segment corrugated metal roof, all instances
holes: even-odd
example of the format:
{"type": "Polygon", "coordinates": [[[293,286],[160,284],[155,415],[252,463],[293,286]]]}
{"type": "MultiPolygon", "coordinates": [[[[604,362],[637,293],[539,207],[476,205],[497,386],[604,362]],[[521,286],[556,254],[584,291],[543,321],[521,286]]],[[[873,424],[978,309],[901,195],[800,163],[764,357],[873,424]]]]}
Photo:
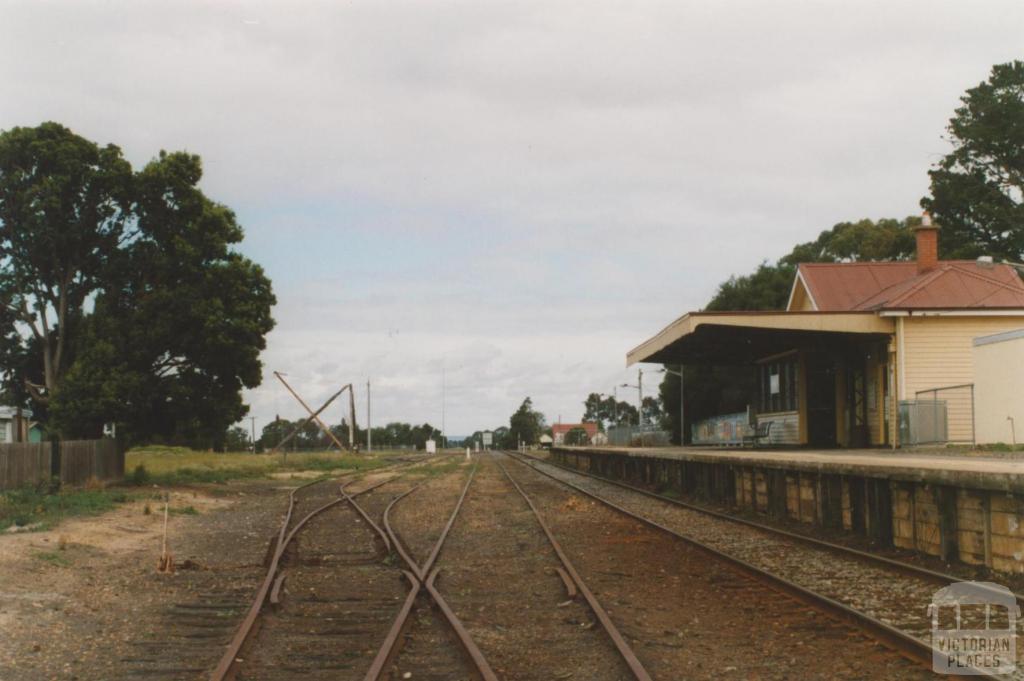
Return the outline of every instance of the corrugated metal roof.
{"type": "Polygon", "coordinates": [[[940,261],[937,269],[918,275],[916,262],[894,262],[800,264],[799,274],[820,311],[842,311],[900,309],[957,309],[1024,308],[1024,283],[1013,268],[1007,265],[979,266],[975,261],[940,261]]]}

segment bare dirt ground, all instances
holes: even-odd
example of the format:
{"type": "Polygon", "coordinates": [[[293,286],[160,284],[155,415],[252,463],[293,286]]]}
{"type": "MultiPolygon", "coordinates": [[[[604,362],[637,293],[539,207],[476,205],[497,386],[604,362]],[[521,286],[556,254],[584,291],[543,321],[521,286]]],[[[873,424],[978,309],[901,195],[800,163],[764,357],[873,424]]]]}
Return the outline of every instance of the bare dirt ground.
{"type": "MultiPolygon", "coordinates": [[[[171,509],[195,509],[195,513],[170,515],[168,527],[169,544],[180,569],[169,576],[155,571],[162,544],[163,504],[155,499],[128,502],[101,516],[66,520],[53,531],[0,535],[0,679],[14,681],[61,679],[99,680],[130,678],[140,659],[146,658],[145,642],[174,643],[165,636],[168,622],[187,616],[184,604],[209,601],[208,594],[238,592],[246,598],[263,572],[261,564],[271,529],[279,524],[289,484],[284,481],[261,481],[173,490],[170,503],[171,509]],[[152,513],[143,513],[148,502],[152,513]]],[[[192,646],[187,666],[199,667],[215,657],[213,648],[192,646]]],[[[165,675],[169,678],[187,678],[182,671],[165,675]]]]}

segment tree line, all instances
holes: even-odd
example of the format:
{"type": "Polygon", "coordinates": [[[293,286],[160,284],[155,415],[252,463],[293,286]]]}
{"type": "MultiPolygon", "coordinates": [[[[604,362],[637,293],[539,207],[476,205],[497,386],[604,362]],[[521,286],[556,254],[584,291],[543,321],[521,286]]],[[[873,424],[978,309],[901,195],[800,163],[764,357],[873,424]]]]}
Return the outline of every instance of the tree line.
{"type": "MultiPolygon", "coordinates": [[[[986,254],[997,261],[1024,262],[1024,62],[1018,60],[994,66],[987,80],[965,92],[946,129],[952,149],[929,173],[930,194],[919,201],[939,226],[939,256],[944,259],[973,259],[986,254]]],[[[906,260],[915,257],[914,228],[920,224],[920,216],[838,223],[812,241],[796,245],[789,253],[775,261],[762,263],[751,274],[734,276],[722,283],[704,310],[719,311],[785,309],[798,263],[906,260]]],[[[692,422],[718,414],[743,411],[757,387],[749,367],[685,366],[686,435],[692,422]]],[[[667,425],[679,443],[679,378],[667,373],[658,389],[667,425]]]]}
{"type": "MultiPolygon", "coordinates": [[[[637,407],[627,401],[615,399],[617,397],[591,392],[583,403],[584,409],[583,422],[596,422],[600,431],[604,431],[610,427],[633,425],[640,425],[640,412],[637,407]]],[[[661,397],[648,395],[643,398],[643,424],[660,427],[664,425],[664,414],[661,397]]]]}
{"type": "MultiPolygon", "coordinates": [[[[227,431],[224,447],[226,451],[249,451],[264,452],[272,450],[296,428],[300,428],[298,432],[283,448],[287,451],[325,451],[335,447],[334,441],[313,422],[308,422],[304,419],[290,420],[278,417],[262,427],[254,448],[251,431],[241,426],[232,426],[227,431]]],[[[414,425],[401,422],[394,422],[370,429],[371,442],[374,449],[399,448],[424,449],[428,439],[440,440],[439,430],[430,424],[414,425]]],[[[347,448],[349,441],[350,425],[343,418],[342,423],[328,426],[328,430],[347,448]]],[[[366,428],[359,428],[357,423],[353,436],[353,441],[357,447],[365,449],[368,442],[366,428]]]]}

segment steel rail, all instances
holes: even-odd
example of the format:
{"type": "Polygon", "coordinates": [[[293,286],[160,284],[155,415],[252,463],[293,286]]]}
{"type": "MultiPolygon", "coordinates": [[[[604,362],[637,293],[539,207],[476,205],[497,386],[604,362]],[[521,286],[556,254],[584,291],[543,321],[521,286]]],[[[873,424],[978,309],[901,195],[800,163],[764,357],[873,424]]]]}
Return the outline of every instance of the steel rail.
{"type": "MultiPolygon", "coordinates": [[[[505,452],[508,457],[525,467],[635,520],[684,542],[703,553],[731,566],[739,572],[751,577],[797,600],[826,613],[841,621],[857,628],[914,661],[931,668],[933,650],[930,644],[912,635],[831,598],[823,595],[675,531],[655,521],[633,512],[582,487],[556,477],[511,452],[505,452]]],[[[996,678],[981,672],[980,675],[996,678]]]]}
{"type": "Polygon", "coordinates": [[[651,677],[598,600],[586,585],[557,540],[531,499],[502,464],[497,462],[499,466],[514,488],[522,497],[530,508],[565,570],[610,638],[637,681],[651,681],[651,677]]]}
{"type": "MultiPolygon", "coordinates": [[[[332,481],[329,479],[318,479],[298,486],[289,492],[288,507],[277,537],[275,549],[279,546],[283,540],[296,504],[296,494],[300,491],[318,484],[326,483],[332,481]]],[[[393,463],[377,469],[370,469],[376,472],[382,472],[399,467],[414,464],[423,461],[419,459],[411,459],[407,457],[396,457],[392,459],[384,459],[393,461],[393,463]]],[[[364,471],[355,471],[343,474],[333,480],[336,481],[347,478],[352,478],[358,475],[364,471]]]]}
{"type": "Polygon", "coordinates": [[[401,542],[390,521],[390,512],[397,503],[425,485],[425,481],[393,499],[383,511],[383,525],[391,540],[391,544],[409,569],[405,574],[411,583],[411,589],[401,610],[393,622],[388,634],[378,651],[364,681],[376,681],[383,676],[385,668],[397,652],[397,643],[408,622],[414,603],[421,590],[425,590],[440,610],[456,635],[463,648],[484,681],[499,681],[497,676],[464,625],[434,585],[440,569],[434,566],[449,533],[462,507],[477,469],[475,464],[462,490],[454,509],[426,561],[421,565],[417,564],[401,542]]]}
{"type": "MultiPolygon", "coordinates": [[[[252,631],[268,595],[274,585],[281,559],[288,545],[302,528],[310,519],[334,506],[347,501],[346,497],[340,497],[318,507],[301,519],[291,530],[286,532],[295,506],[294,493],[300,489],[311,486],[314,482],[295,489],[290,495],[289,507],[279,537],[278,545],[274,552],[265,577],[258,590],[246,615],[210,677],[211,681],[223,681],[233,674],[239,653],[252,631]]],[[[400,478],[399,474],[360,491],[356,496],[368,493],[381,486],[400,478]]]]}
{"type": "MultiPolygon", "coordinates": [[[[818,548],[850,556],[866,563],[877,565],[915,577],[919,577],[943,585],[955,582],[969,581],[964,578],[918,566],[839,544],[768,525],[670,497],[617,480],[574,468],[570,466],[527,454],[520,455],[534,462],[553,466],[571,473],[590,478],[676,506],[699,513],[749,527],[818,548]]],[[[1024,605],[1024,594],[1014,593],[1017,603],[1024,605]]]]}

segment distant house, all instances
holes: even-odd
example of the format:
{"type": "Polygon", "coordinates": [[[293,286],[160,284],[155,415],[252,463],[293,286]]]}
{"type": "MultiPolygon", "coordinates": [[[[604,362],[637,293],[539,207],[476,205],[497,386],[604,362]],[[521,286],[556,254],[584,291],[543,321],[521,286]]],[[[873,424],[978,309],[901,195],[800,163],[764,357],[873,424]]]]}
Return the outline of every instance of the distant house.
{"type": "Polygon", "coordinates": [[[0,443],[21,442],[41,442],[43,438],[43,431],[41,425],[32,420],[32,411],[23,408],[20,413],[20,420],[17,407],[0,406],[0,443]]]}
{"type": "Polygon", "coordinates": [[[576,429],[583,429],[586,433],[589,441],[592,441],[596,436],[598,432],[598,425],[594,422],[586,422],[582,423],[564,424],[560,423],[552,425],[553,446],[559,446],[565,444],[565,436],[570,432],[576,429]]]}
{"type": "Polygon", "coordinates": [[[539,439],[539,443],[542,448],[550,448],[553,442],[553,438],[546,434],[542,434],[539,439]]]}
{"type": "MultiPolygon", "coordinates": [[[[684,315],[628,354],[626,363],[749,365],[759,385],[745,413],[723,415],[693,425],[694,443],[735,441],[736,422],[768,428],[770,443],[819,447],[897,446],[927,441],[976,442],[973,394],[976,382],[980,390],[986,378],[977,372],[995,370],[987,364],[975,366],[974,339],[1024,328],[1024,283],[1011,266],[983,258],[976,261],[940,261],[937,256],[937,228],[927,218],[917,230],[917,261],[895,262],[800,263],[786,311],[694,312],[684,315]]],[[[1011,431],[1007,417],[1023,411],[1001,407],[996,415],[1007,440],[1011,431]]],[[[1019,407],[1024,406],[1024,398],[1017,388],[1006,396],[1019,407]]],[[[991,347],[980,354],[996,354],[991,347]]]]}

